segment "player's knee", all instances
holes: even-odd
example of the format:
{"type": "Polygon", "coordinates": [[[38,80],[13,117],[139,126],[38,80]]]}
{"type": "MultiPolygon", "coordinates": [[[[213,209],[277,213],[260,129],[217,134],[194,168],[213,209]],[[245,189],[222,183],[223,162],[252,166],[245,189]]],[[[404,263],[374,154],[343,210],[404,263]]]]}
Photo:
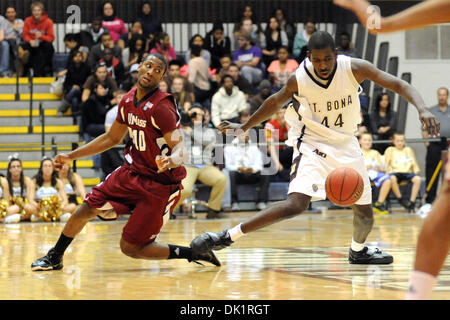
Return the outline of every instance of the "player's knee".
{"type": "Polygon", "coordinates": [[[133,258],[137,258],[138,256],[139,247],[130,243],[126,241],[122,238],[120,242],[120,244],[121,252],[126,255],[133,258]]]}
{"type": "Polygon", "coordinates": [[[286,208],[284,211],[285,215],[290,216],[294,216],[300,214],[305,211],[308,207],[309,206],[310,198],[303,197],[299,195],[290,195],[286,201],[286,208]]]}
{"type": "Polygon", "coordinates": [[[77,208],[73,214],[77,217],[80,218],[87,219],[91,219],[97,216],[99,210],[90,206],[88,203],[84,202],[83,201],[82,205],[77,208]]]}

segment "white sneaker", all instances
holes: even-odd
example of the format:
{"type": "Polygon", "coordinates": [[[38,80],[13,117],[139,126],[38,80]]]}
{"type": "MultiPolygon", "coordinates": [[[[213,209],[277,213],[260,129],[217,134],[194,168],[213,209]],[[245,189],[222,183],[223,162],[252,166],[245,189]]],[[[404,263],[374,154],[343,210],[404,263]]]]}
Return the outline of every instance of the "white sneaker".
{"type": "Polygon", "coordinates": [[[6,217],[4,222],[7,223],[16,223],[20,222],[21,215],[19,214],[14,214],[6,217]]]}
{"type": "Polygon", "coordinates": [[[72,213],[67,213],[69,212],[65,213],[62,215],[61,214],[60,220],[61,222],[65,222],[70,218],[71,214],[72,213]]]}
{"type": "Polygon", "coordinates": [[[240,207],[239,207],[238,203],[233,203],[231,209],[233,211],[240,211],[240,207]]]}
{"type": "Polygon", "coordinates": [[[32,214],[30,218],[31,223],[32,222],[36,222],[40,220],[40,218],[36,215],[32,214]]]}
{"type": "Polygon", "coordinates": [[[257,203],[257,206],[256,206],[258,210],[263,210],[267,207],[266,203],[262,202],[257,203]]]}

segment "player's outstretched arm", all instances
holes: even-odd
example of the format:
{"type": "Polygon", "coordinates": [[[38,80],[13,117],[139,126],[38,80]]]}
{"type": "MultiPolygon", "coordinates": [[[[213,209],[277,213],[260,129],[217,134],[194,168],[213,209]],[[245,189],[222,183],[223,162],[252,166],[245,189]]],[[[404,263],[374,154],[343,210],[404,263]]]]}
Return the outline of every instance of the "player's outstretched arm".
{"type": "Polygon", "coordinates": [[[120,143],[123,139],[127,131],[127,126],[116,121],[115,121],[111,127],[109,131],[99,136],[95,139],[79,148],[73,151],[68,154],[61,154],[55,157],[55,168],[60,169],[64,163],[70,164],[74,160],[101,153],[120,143]]]}
{"type": "Polygon", "coordinates": [[[434,24],[450,22],[450,0],[428,0],[413,6],[403,11],[388,17],[381,17],[379,13],[371,8],[371,4],[365,0],[334,0],[335,4],[350,10],[354,12],[363,25],[367,28],[369,32],[373,34],[382,33],[386,33],[423,27],[434,24]]]}
{"type": "Polygon", "coordinates": [[[219,130],[226,133],[229,130],[234,130],[234,134],[238,135],[243,132],[247,131],[253,127],[268,119],[280,108],[287,103],[298,90],[297,81],[295,75],[296,74],[292,74],[289,79],[286,85],[280,90],[266,99],[253,115],[249,118],[247,122],[243,124],[237,124],[231,123],[227,121],[222,122],[218,127],[219,130]]]}
{"type": "Polygon", "coordinates": [[[427,109],[424,101],[417,89],[415,88],[407,82],[391,75],[377,68],[369,62],[361,59],[352,58],[351,63],[353,73],[358,83],[360,83],[366,79],[373,81],[381,86],[398,94],[415,106],[419,113],[419,118],[430,135],[434,137],[439,136],[440,124],[432,113],[427,109]]]}

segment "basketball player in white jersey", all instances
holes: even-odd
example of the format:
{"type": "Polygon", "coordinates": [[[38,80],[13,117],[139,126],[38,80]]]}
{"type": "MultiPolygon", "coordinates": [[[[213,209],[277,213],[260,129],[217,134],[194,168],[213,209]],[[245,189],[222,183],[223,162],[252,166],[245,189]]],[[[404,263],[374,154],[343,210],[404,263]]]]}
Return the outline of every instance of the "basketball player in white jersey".
{"type": "Polygon", "coordinates": [[[337,54],[332,36],[325,31],[316,31],[311,37],[308,43],[308,58],[304,60],[282,89],[268,98],[245,124],[236,124],[224,122],[218,127],[221,131],[238,135],[267,119],[292,98],[293,102],[286,112],[285,117],[290,126],[289,140],[294,146],[294,150],[291,178],[287,199],[273,204],[246,221],[230,229],[216,233],[207,232],[195,238],[190,244],[194,252],[207,252],[212,249],[218,250],[230,245],[243,235],[279,221],[298,215],[307,209],[311,200],[322,199],[326,197],[324,185],[327,175],[336,168],[345,166],[356,169],[363,176],[364,188],[362,196],[352,207],[354,214],[353,224],[354,228],[349,255],[349,262],[356,264],[389,264],[393,262],[393,257],[377,248],[369,249],[364,243],[374,224],[371,196],[371,189],[361,150],[354,134],[360,121],[359,84],[367,78],[384,87],[399,94],[416,107],[422,121],[432,137],[439,133],[439,124],[431,113],[426,109],[425,104],[418,91],[406,82],[376,68],[369,62],[337,54]]]}

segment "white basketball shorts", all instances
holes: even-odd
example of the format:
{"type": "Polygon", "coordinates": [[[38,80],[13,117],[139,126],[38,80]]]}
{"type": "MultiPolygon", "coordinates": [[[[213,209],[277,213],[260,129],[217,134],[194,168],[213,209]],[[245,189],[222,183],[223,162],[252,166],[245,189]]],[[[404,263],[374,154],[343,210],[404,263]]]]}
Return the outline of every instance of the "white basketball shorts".
{"type": "Polygon", "coordinates": [[[312,197],[311,201],[323,200],[326,199],[325,182],[328,175],[335,169],[341,167],[348,167],[356,170],[362,176],[364,184],[364,190],[362,196],[355,204],[360,205],[372,204],[372,195],[370,182],[360,147],[356,137],[345,143],[333,146],[315,141],[307,137],[303,137],[300,141],[300,138],[294,146],[293,163],[291,169],[291,178],[288,193],[302,193],[312,197]]]}

